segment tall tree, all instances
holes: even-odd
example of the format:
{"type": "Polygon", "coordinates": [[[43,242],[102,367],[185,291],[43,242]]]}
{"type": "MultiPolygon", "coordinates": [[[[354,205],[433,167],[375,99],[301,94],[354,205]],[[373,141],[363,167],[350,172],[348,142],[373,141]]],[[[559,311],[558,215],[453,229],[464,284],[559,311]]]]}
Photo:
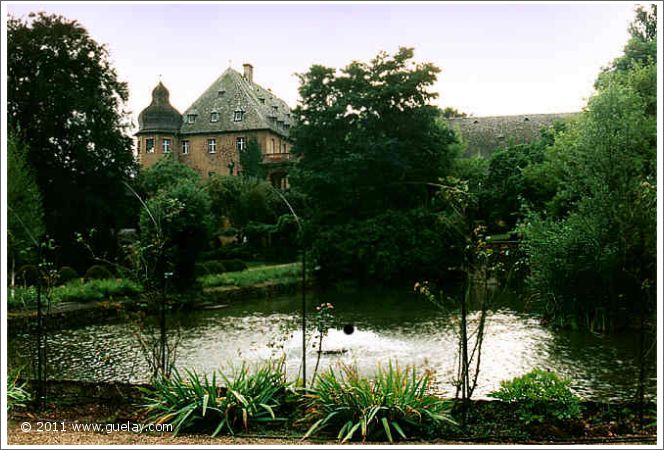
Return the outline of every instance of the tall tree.
{"type": "Polygon", "coordinates": [[[42,203],[40,194],[31,169],[27,163],[25,146],[10,132],[7,141],[7,169],[8,189],[7,193],[8,209],[7,219],[8,241],[8,253],[10,257],[10,272],[13,286],[14,275],[17,265],[30,259],[32,251],[36,249],[36,245],[40,240],[44,232],[42,203]]]}
{"type": "Polygon", "coordinates": [[[439,118],[439,109],[429,104],[438,94],[429,91],[440,70],[431,63],[418,64],[413,61],[414,49],[401,48],[392,57],[383,51],[369,63],[353,62],[339,72],[332,68],[315,65],[306,73],[299,75],[301,100],[295,111],[299,124],[291,131],[295,144],[293,152],[301,157],[292,176],[292,186],[308,195],[313,206],[323,220],[341,221],[351,218],[370,217],[383,210],[408,208],[426,203],[428,192],[423,183],[435,181],[448,170],[453,156],[450,144],[455,140],[454,135],[439,118]]]}
{"type": "Polygon", "coordinates": [[[95,42],[78,22],[68,20],[60,16],[39,13],[29,15],[27,20],[10,17],[8,21],[8,123],[20,132],[20,137],[27,145],[27,160],[32,167],[43,198],[46,229],[60,246],[60,257],[70,263],[77,259],[74,232],[98,229],[99,243],[111,243],[112,230],[122,226],[128,198],[123,185],[135,168],[131,139],[126,133],[129,122],[127,113],[121,110],[128,98],[127,84],[117,80],[117,75],[110,63],[107,48],[95,42]]]}

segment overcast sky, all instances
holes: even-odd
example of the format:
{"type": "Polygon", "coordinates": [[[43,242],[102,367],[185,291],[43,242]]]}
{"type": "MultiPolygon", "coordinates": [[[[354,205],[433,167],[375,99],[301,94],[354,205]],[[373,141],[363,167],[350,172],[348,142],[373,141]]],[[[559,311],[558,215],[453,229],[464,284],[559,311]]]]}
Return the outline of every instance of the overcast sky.
{"type": "Polygon", "coordinates": [[[392,53],[400,46],[413,46],[417,61],[434,63],[442,69],[434,89],[441,95],[437,101],[441,107],[452,106],[476,116],[579,111],[592,91],[592,85],[600,69],[620,54],[628,38],[627,28],[633,17],[634,3],[615,3],[604,4],[208,4],[8,4],[7,11],[15,16],[23,16],[32,11],[54,12],[79,21],[97,41],[107,45],[120,78],[130,84],[130,107],[135,116],[149,104],[151,91],[161,77],[171,93],[171,103],[182,112],[230,65],[241,72],[243,62],[254,64],[254,80],[274,92],[293,107],[298,100],[298,81],[294,74],[304,72],[314,63],[340,68],[355,60],[368,61],[382,49],[392,53]]]}

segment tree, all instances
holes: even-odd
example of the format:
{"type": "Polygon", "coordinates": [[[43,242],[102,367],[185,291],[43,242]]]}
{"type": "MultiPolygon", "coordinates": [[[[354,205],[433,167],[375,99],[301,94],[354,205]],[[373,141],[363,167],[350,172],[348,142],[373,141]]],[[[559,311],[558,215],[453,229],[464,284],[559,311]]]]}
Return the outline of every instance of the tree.
{"type": "Polygon", "coordinates": [[[194,267],[200,251],[207,245],[211,230],[212,219],[210,211],[210,197],[200,184],[199,178],[196,172],[171,158],[165,158],[146,171],[142,177],[145,184],[150,187],[147,191],[150,196],[140,214],[140,239],[141,257],[145,260],[152,260],[149,284],[157,285],[168,271],[173,273],[173,279],[177,288],[187,288],[195,281],[194,267]]]}
{"type": "Polygon", "coordinates": [[[68,263],[83,263],[73,236],[76,232],[96,228],[99,236],[98,244],[108,249],[113,249],[113,231],[121,227],[132,214],[132,203],[123,186],[136,166],[131,150],[132,142],[125,132],[129,123],[127,113],[121,109],[128,99],[127,84],[119,81],[110,63],[107,49],[93,40],[79,23],[59,16],[39,13],[29,15],[28,21],[10,17],[8,23],[7,105],[9,126],[20,131],[19,137],[27,146],[26,160],[33,167],[36,180],[43,199],[46,230],[60,245],[59,257],[68,263]]]}
{"type": "Polygon", "coordinates": [[[631,28],[632,35],[624,56],[617,59],[612,68],[601,73],[596,84],[598,90],[575,125],[556,137],[554,145],[545,154],[546,173],[553,177],[557,192],[546,214],[532,214],[522,228],[525,236],[524,246],[531,264],[530,284],[547,301],[552,311],[563,323],[584,321],[586,326],[604,328],[620,325],[631,315],[654,311],[656,267],[656,94],[656,60],[640,52],[636,58],[627,51],[635,40],[645,39],[640,48],[655,48],[656,35],[641,30],[652,29],[645,20],[650,16],[637,9],[637,18],[631,28]]]}
{"type": "Polygon", "coordinates": [[[260,145],[255,139],[249,140],[245,149],[241,150],[239,156],[242,169],[241,175],[246,178],[253,178],[263,180],[265,177],[264,169],[262,165],[263,155],[260,145]]]}
{"type": "Polygon", "coordinates": [[[413,49],[401,48],[393,57],[382,51],[369,63],[353,62],[339,72],[334,69],[314,64],[306,73],[299,75],[301,100],[295,111],[298,125],[291,131],[295,144],[292,152],[300,157],[291,177],[291,186],[307,195],[319,220],[326,223],[336,223],[369,217],[387,209],[407,209],[425,204],[431,195],[425,183],[434,182],[448,171],[454,156],[451,145],[455,140],[454,134],[439,120],[439,109],[428,103],[438,95],[427,90],[435,81],[439,69],[431,63],[418,64],[413,61],[413,49]]]}
{"type": "Polygon", "coordinates": [[[43,216],[41,197],[35,181],[33,173],[26,160],[26,147],[10,132],[7,141],[7,184],[8,218],[8,252],[11,258],[11,271],[12,285],[14,285],[14,275],[17,264],[27,260],[31,256],[32,250],[36,249],[44,233],[43,216]]]}
{"type": "Polygon", "coordinates": [[[445,107],[441,112],[441,116],[445,118],[464,118],[468,117],[468,114],[457,109],[452,107],[445,107]]]}

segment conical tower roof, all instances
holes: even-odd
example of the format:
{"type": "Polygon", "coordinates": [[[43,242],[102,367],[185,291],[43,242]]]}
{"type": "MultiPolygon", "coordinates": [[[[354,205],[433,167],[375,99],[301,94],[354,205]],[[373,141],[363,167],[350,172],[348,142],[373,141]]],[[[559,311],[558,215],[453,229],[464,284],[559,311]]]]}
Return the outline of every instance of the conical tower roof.
{"type": "Polygon", "coordinates": [[[182,115],[169,103],[169,90],[160,82],[153,90],[151,104],[140,113],[138,118],[139,126],[139,130],[137,134],[144,133],[178,133],[182,123],[182,115]]]}

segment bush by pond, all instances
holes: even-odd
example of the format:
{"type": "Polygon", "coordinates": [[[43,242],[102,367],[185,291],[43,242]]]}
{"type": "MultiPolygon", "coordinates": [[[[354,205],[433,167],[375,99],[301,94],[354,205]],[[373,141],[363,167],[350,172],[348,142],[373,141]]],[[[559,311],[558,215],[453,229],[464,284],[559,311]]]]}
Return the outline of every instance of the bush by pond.
{"type": "Polygon", "coordinates": [[[109,270],[105,267],[101,265],[92,265],[86,272],[84,278],[87,280],[91,280],[106,279],[114,277],[109,270]]]}
{"type": "Polygon", "coordinates": [[[516,405],[516,411],[521,421],[526,424],[554,422],[559,423],[567,420],[578,419],[581,415],[580,400],[570,389],[570,380],[562,378],[555,373],[539,369],[535,369],[526,374],[508,381],[503,381],[499,390],[490,394],[491,397],[516,405]]]}
{"type": "Polygon", "coordinates": [[[230,286],[247,286],[254,285],[270,281],[281,283],[285,283],[299,280],[301,276],[301,263],[288,264],[272,266],[261,266],[252,268],[239,272],[231,272],[220,274],[206,275],[198,278],[203,287],[230,286]]]}
{"type": "Polygon", "coordinates": [[[387,369],[379,367],[377,374],[371,379],[359,375],[356,368],[344,367],[340,372],[330,369],[318,378],[307,397],[308,401],[306,415],[306,420],[315,421],[308,431],[305,437],[324,430],[330,430],[342,442],[355,438],[391,441],[413,437],[422,437],[433,432],[435,428],[445,422],[454,423],[450,416],[451,406],[449,401],[428,394],[432,380],[431,375],[427,372],[419,376],[414,366],[402,370],[390,363],[387,369]]]}
{"type": "Polygon", "coordinates": [[[265,363],[252,372],[245,366],[235,369],[229,377],[221,373],[220,377],[224,387],[217,386],[215,373],[210,380],[207,376],[200,377],[195,371],[185,371],[186,379],[177,371],[169,378],[157,379],[151,389],[142,388],[146,410],[150,415],[151,419],[158,423],[170,423],[174,425],[174,434],[187,430],[211,432],[213,437],[221,433],[233,434],[240,430],[247,431],[258,424],[282,421],[286,419],[276,416],[281,412],[289,385],[286,381],[283,360],[276,363],[265,363]]]}
{"type": "MultiPolygon", "coordinates": [[[[78,280],[74,280],[62,286],[54,287],[50,292],[50,298],[51,304],[55,304],[63,302],[85,302],[108,299],[114,297],[130,297],[138,294],[142,291],[142,287],[137,283],[124,279],[95,279],[87,281],[78,280]]],[[[14,295],[8,295],[8,306],[11,308],[24,307],[35,307],[37,300],[37,291],[35,287],[31,286],[26,288],[18,287],[14,290],[14,295]]],[[[42,290],[42,299],[43,305],[47,303],[46,291],[42,290]]]]}
{"type": "Polygon", "coordinates": [[[79,278],[79,274],[72,267],[66,266],[62,266],[58,271],[58,283],[62,285],[79,278]]]}

